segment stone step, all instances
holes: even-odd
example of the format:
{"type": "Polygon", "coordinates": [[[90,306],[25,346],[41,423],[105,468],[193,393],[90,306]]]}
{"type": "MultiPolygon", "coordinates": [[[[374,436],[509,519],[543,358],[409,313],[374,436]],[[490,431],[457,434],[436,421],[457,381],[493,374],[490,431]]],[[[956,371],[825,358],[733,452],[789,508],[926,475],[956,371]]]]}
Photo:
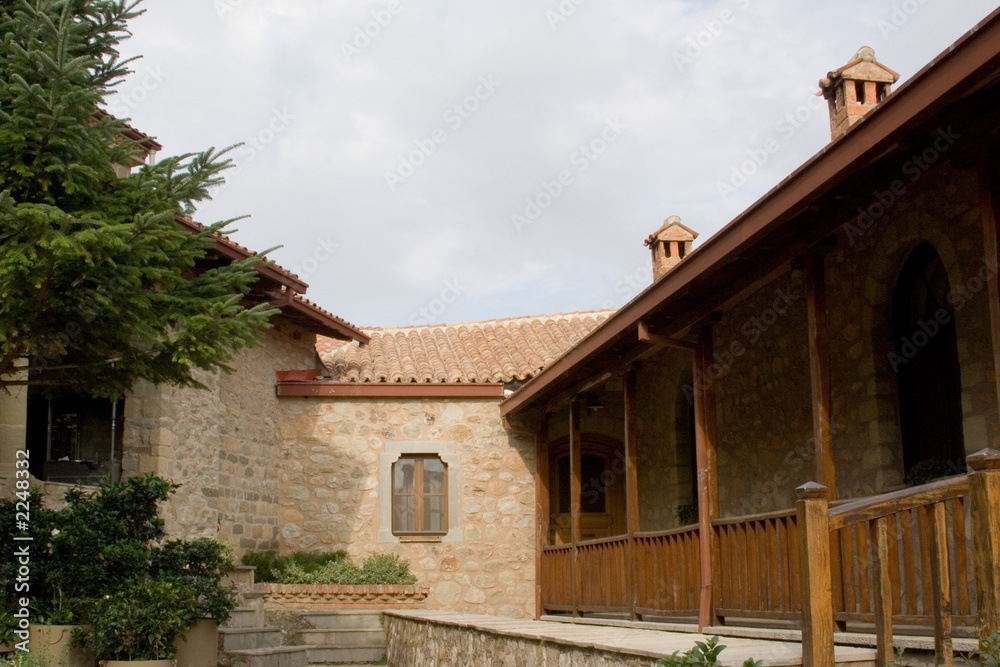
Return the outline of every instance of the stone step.
{"type": "Polygon", "coordinates": [[[314,627],[322,629],[382,629],[382,613],[378,611],[306,611],[300,612],[300,616],[314,627]]]}
{"type": "Polygon", "coordinates": [[[381,627],[377,629],[320,629],[298,630],[296,633],[299,643],[312,646],[318,645],[337,646],[360,646],[385,647],[385,633],[381,627]]]}
{"type": "Polygon", "coordinates": [[[307,647],[299,646],[279,646],[275,647],[229,651],[225,654],[231,667],[303,667],[308,664],[308,658],[307,647]]]}
{"type": "Polygon", "coordinates": [[[314,665],[338,665],[371,663],[379,660],[384,657],[386,650],[382,647],[360,646],[308,646],[307,650],[308,660],[310,667],[314,665]]]}
{"type": "Polygon", "coordinates": [[[232,628],[245,628],[262,627],[264,622],[263,614],[263,610],[252,607],[239,607],[230,612],[230,618],[225,627],[232,628]]]}
{"type": "Polygon", "coordinates": [[[269,627],[226,627],[219,629],[220,642],[222,650],[226,652],[274,647],[282,645],[282,633],[280,629],[269,627]]]}

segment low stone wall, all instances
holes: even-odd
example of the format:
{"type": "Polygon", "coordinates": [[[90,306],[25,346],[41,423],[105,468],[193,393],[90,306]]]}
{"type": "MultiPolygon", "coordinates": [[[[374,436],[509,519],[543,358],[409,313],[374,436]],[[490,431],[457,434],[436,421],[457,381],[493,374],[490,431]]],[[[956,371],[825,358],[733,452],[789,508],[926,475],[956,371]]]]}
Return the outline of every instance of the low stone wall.
{"type": "Polygon", "coordinates": [[[265,590],[265,601],[303,610],[366,609],[418,609],[423,607],[429,590],[426,586],[416,585],[329,585],[277,584],[268,583],[259,585],[265,590]]]}
{"type": "Polygon", "coordinates": [[[478,626],[474,623],[436,619],[407,617],[406,612],[399,613],[387,612],[384,617],[388,665],[396,667],[462,667],[473,664],[479,667],[506,667],[510,665],[532,665],[542,667],[651,667],[654,663],[652,658],[602,650],[586,646],[585,636],[578,644],[544,640],[513,630],[509,632],[478,626]]]}

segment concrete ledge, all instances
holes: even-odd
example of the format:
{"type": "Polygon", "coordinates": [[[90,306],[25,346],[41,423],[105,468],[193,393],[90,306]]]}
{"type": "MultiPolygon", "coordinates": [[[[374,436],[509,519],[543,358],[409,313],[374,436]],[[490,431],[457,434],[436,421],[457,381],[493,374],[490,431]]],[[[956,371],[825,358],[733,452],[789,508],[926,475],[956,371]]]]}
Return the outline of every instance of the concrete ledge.
{"type": "MultiPolygon", "coordinates": [[[[487,667],[514,664],[571,664],[575,666],[632,667],[651,665],[655,659],[691,649],[696,640],[707,640],[708,636],[702,634],[617,626],[512,619],[447,612],[394,610],[385,612],[388,663],[416,667],[444,667],[471,664],[487,667]]],[[[722,637],[722,643],[727,646],[720,656],[721,667],[739,667],[749,658],[763,660],[768,667],[794,667],[802,664],[800,643],[746,638],[722,637]]],[[[874,667],[876,654],[873,649],[837,646],[835,664],[854,667],[874,667]]]]}

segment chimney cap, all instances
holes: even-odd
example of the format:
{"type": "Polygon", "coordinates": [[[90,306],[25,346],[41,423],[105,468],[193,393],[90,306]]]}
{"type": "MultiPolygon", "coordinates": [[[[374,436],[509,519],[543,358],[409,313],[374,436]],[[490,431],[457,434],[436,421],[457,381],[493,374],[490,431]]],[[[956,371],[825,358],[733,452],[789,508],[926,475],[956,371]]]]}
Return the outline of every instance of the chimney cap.
{"type": "Polygon", "coordinates": [[[644,246],[649,247],[659,241],[692,241],[698,237],[698,233],[682,224],[680,217],[675,215],[667,218],[659,229],[648,237],[644,242],[644,246]]]}
{"type": "Polygon", "coordinates": [[[899,74],[878,62],[873,48],[868,46],[862,46],[855,54],[847,64],[835,70],[828,72],[827,76],[819,81],[820,88],[827,92],[838,84],[844,79],[854,80],[871,81],[882,83],[894,84],[900,78],[899,74]]]}

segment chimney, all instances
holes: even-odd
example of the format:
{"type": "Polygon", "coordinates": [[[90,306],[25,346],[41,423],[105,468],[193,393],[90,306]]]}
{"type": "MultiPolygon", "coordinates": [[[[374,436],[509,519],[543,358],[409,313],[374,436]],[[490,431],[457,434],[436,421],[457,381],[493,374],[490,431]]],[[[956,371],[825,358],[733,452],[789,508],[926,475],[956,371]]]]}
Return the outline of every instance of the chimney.
{"type": "Polygon", "coordinates": [[[848,64],[828,73],[826,77],[819,81],[821,92],[828,102],[831,127],[831,139],[835,139],[846,132],[850,126],[854,124],[889,95],[891,87],[899,78],[900,75],[877,62],[872,47],[862,46],[848,64]]]}
{"type": "Polygon", "coordinates": [[[671,216],[665,220],[662,227],[645,240],[644,245],[651,249],[652,255],[654,282],[677,265],[685,257],[691,252],[693,241],[698,236],[696,232],[681,224],[679,216],[671,216]]]}

